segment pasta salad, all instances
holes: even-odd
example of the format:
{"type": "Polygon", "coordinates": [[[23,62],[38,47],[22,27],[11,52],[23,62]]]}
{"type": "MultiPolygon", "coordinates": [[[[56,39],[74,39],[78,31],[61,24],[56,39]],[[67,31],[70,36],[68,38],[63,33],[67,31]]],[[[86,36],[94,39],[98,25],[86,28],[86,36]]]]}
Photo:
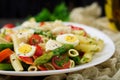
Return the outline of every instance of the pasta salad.
{"type": "Polygon", "coordinates": [[[57,20],[53,22],[40,22],[40,23],[33,21],[26,21],[22,23],[19,27],[5,27],[1,28],[0,37],[0,70],[5,70],[24,71],[37,71],[56,70],[65,69],[74,68],[75,66],[87,63],[91,61],[94,55],[95,54],[103,49],[104,45],[104,41],[95,37],[90,36],[84,29],[79,26],[70,25],[66,25],[61,21],[57,20]]]}

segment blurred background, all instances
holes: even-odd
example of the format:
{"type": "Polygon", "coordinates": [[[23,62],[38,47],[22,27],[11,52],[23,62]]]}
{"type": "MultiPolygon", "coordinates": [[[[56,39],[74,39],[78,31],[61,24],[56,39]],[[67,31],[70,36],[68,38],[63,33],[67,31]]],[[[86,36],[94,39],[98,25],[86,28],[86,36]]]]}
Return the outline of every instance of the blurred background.
{"type": "MultiPolygon", "coordinates": [[[[53,13],[57,14],[57,15],[54,16],[53,14],[51,18],[53,18],[48,20],[52,20],[56,19],[56,16],[60,16],[59,15],[63,13],[62,11],[65,11],[64,15],[68,15],[67,14],[69,15],[69,13],[73,8],[78,7],[84,7],[88,5],[90,5],[94,2],[96,2],[100,5],[102,9],[102,13],[101,16],[104,16],[105,15],[104,10],[104,6],[105,0],[0,0],[0,26],[8,22],[14,23],[16,22],[20,22],[28,18],[33,16],[40,15],[41,11],[42,12],[47,15],[49,16],[48,13],[52,14],[51,13],[55,14],[53,13]],[[65,4],[61,6],[62,8],[62,10],[60,11],[58,10],[59,11],[55,11],[56,6],[60,6],[61,3],[63,3],[65,4]],[[62,12],[58,14],[56,13],[59,12],[62,12]],[[45,10],[46,8],[47,10],[47,11],[45,10]]],[[[47,20],[46,18],[45,20],[47,20]]]]}
{"type": "MultiPolygon", "coordinates": [[[[47,8],[48,9],[52,12],[55,7],[56,6],[63,2],[65,3],[69,11],[75,7],[81,6],[85,6],[89,5],[94,2],[98,2],[100,6],[102,6],[103,8],[105,0],[0,0],[0,18],[26,18],[28,16],[35,15],[40,12],[43,8],[47,8]]],[[[104,15],[104,11],[103,9],[103,14],[101,15],[104,15]]]]}

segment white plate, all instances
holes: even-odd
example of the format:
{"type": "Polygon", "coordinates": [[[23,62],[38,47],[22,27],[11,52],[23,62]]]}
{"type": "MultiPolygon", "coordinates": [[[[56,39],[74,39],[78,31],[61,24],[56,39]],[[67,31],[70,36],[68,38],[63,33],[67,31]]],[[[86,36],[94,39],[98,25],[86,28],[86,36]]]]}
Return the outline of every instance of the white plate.
{"type": "Polygon", "coordinates": [[[38,76],[51,75],[56,74],[67,73],[76,71],[80,70],[93,66],[101,63],[105,61],[111,57],[114,53],[115,52],[115,48],[114,44],[110,38],[106,35],[100,31],[98,30],[85,25],[73,23],[67,22],[64,23],[67,25],[74,25],[79,27],[83,27],[81,28],[85,29],[86,32],[92,36],[95,36],[102,39],[103,40],[105,44],[104,49],[100,52],[95,54],[92,61],[88,63],[77,66],[73,68],[60,70],[55,70],[43,71],[29,72],[26,71],[22,72],[8,71],[0,71],[0,74],[8,75],[19,76],[38,76]]]}

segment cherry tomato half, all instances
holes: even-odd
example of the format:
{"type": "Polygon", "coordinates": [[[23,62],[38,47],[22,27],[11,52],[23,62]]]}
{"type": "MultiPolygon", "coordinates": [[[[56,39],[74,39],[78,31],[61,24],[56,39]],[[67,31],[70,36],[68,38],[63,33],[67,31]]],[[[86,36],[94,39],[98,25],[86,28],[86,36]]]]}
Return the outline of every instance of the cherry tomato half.
{"type": "Polygon", "coordinates": [[[7,24],[6,24],[2,27],[7,28],[14,28],[16,26],[13,24],[9,23],[7,24]]]}
{"type": "Polygon", "coordinates": [[[23,56],[19,56],[19,59],[27,64],[33,64],[33,59],[30,57],[23,56]]]}
{"type": "Polygon", "coordinates": [[[36,45],[42,42],[43,42],[41,37],[38,35],[37,34],[33,34],[30,38],[29,40],[29,44],[34,45],[36,45]]]}
{"type": "Polygon", "coordinates": [[[69,56],[54,56],[52,59],[52,65],[57,69],[66,69],[70,67],[70,61],[68,57],[69,56]]]}
{"type": "Polygon", "coordinates": [[[37,66],[40,71],[46,71],[48,69],[44,67],[45,66],[40,65],[38,66],[37,66]]]}
{"type": "Polygon", "coordinates": [[[38,57],[42,55],[43,53],[43,51],[42,47],[41,47],[38,45],[36,45],[36,50],[34,56],[38,57]]]}

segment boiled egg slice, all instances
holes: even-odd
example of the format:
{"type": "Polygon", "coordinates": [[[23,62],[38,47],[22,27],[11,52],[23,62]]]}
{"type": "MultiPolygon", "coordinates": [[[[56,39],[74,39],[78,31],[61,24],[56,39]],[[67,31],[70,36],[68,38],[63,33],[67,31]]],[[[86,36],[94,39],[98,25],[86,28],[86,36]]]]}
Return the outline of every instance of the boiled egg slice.
{"type": "Polygon", "coordinates": [[[56,38],[57,41],[64,44],[72,44],[74,46],[78,45],[79,41],[79,39],[73,34],[64,34],[62,35],[58,35],[56,38]]]}
{"type": "Polygon", "coordinates": [[[19,56],[25,56],[29,57],[33,56],[36,50],[36,47],[35,46],[31,46],[31,45],[25,43],[21,43],[18,47],[17,49],[16,47],[16,54],[19,56]]]}

